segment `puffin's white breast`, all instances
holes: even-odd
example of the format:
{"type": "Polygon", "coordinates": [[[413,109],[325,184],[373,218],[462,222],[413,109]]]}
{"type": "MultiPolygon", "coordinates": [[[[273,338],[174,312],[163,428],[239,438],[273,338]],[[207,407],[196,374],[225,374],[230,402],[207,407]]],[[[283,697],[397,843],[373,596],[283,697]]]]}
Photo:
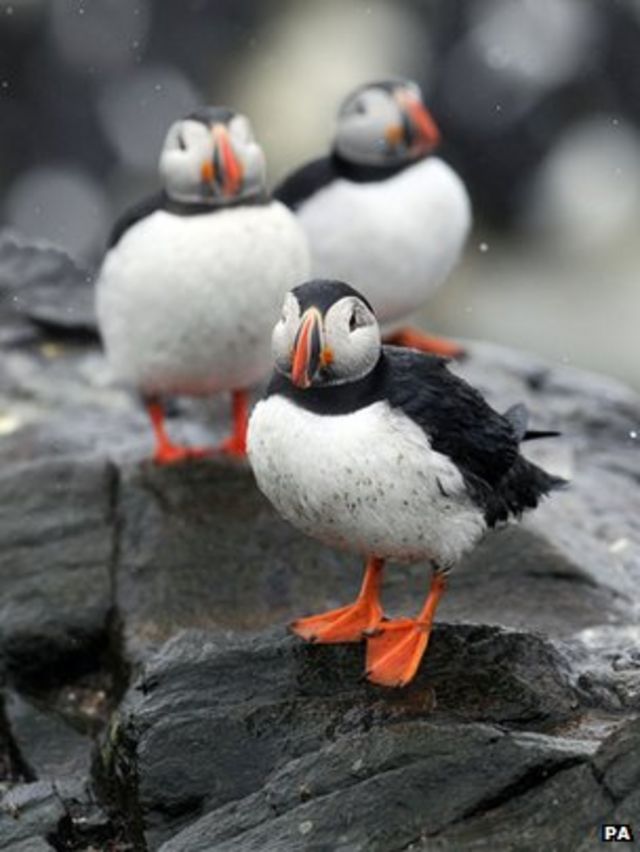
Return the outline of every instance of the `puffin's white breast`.
{"type": "Polygon", "coordinates": [[[448,165],[438,158],[430,157],[386,180],[369,183],[355,183],[340,179],[323,188],[300,206],[297,214],[309,238],[314,275],[347,281],[369,299],[383,325],[393,324],[422,305],[447,277],[459,257],[471,225],[470,201],[462,181],[448,165]]]}
{"type": "Polygon", "coordinates": [[[247,206],[192,216],[180,216],[159,210],[134,225],[106,255],[98,280],[96,309],[106,351],[115,378],[149,393],[208,393],[220,390],[246,387],[258,381],[270,368],[270,332],[278,317],[285,292],[309,276],[309,259],[305,235],[294,216],[278,201],[265,205],[247,206]]]}
{"type": "Polygon", "coordinates": [[[309,535],[340,548],[401,561],[435,560],[441,567],[449,567],[480,538],[486,528],[482,515],[467,495],[460,472],[447,457],[433,450],[424,431],[401,412],[392,410],[386,402],[377,402],[352,414],[324,416],[312,413],[275,394],[257,404],[249,424],[249,456],[259,487],[288,521],[309,535]]]}

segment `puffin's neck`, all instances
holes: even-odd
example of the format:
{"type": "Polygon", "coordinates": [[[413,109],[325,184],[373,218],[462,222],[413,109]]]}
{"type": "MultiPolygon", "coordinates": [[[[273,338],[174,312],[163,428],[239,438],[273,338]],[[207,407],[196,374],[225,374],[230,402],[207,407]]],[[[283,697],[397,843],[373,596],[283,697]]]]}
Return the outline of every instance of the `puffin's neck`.
{"type": "Polygon", "coordinates": [[[291,400],[298,406],[316,414],[329,415],[348,414],[368,406],[385,398],[385,383],[388,367],[386,356],[382,350],[378,361],[372,371],[359,380],[339,385],[313,386],[304,390],[294,385],[288,376],[275,372],[267,390],[266,396],[279,395],[291,400]]]}
{"type": "Polygon", "coordinates": [[[399,163],[367,164],[358,163],[345,158],[334,149],[329,156],[335,173],[341,177],[353,182],[368,183],[385,180],[395,175],[425,159],[429,155],[425,155],[399,163]]]}
{"type": "Polygon", "coordinates": [[[164,189],[161,194],[161,205],[164,210],[177,216],[186,216],[217,212],[232,208],[246,206],[265,205],[270,203],[271,199],[270,195],[264,191],[248,196],[229,199],[205,201],[201,202],[181,201],[170,197],[164,189]]]}

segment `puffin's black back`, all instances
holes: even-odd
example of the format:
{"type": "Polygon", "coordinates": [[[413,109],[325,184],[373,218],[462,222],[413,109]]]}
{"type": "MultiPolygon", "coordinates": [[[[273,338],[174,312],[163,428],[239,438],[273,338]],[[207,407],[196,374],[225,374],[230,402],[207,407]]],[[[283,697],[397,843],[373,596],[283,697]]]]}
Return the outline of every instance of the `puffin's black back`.
{"type": "Polygon", "coordinates": [[[520,456],[519,441],[526,438],[510,419],[496,412],[474,388],[447,370],[447,360],[408,349],[384,347],[377,365],[369,375],[356,382],[336,386],[314,387],[303,390],[295,387],[285,375],[274,374],[266,395],[276,393],[288,397],[298,405],[321,415],[347,414],[385,399],[393,409],[398,409],[424,430],[433,449],[449,457],[459,469],[472,498],[482,509],[489,526],[534,507],[545,494],[566,484],[563,480],[548,473],[520,456]]]}

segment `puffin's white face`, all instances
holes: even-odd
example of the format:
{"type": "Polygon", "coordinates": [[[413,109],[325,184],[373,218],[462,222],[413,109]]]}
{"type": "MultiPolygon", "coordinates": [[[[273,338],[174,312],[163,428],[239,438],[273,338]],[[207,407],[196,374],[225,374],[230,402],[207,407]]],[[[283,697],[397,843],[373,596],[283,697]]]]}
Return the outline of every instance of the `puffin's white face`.
{"type": "MultiPolygon", "coordinates": [[[[303,388],[345,384],[363,378],[374,368],[380,356],[381,348],[380,330],[375,316],[365,302],[356,295],[345,295],[330,304],[324,312],[313,303],[301,312],[300,304],[293,291],[286,295],[280,320],[273,329],[272,346],[276,368],[280,372],[289,376],[296,386],[303,388]]],[[[314,287],[314,281],[302,287],[314,287]]]]}
{"type": "Polygon", "coordinates": [[[339,111],[334,146],[336,152],[347,160],[360,164],[371,165],[400,163],[419,158],[430,152],[439,143],[439,132],[431,116],[424,105],[419,87],[410,81],[393,81],[371,84],[360,88],[347,97],[339,111]]]}
{"type": "Polygon", "coordinates": [[[223,111],[210,110],[211,119],[189,117],[174,123],[168,131],[160,159],[159,168],[167,194],[174,200],[189,203],[204,203],[219,204],[260,194],[265,191],[265,164],[263,152],[254,139],[250,123],[244,115],[223,111]]]}

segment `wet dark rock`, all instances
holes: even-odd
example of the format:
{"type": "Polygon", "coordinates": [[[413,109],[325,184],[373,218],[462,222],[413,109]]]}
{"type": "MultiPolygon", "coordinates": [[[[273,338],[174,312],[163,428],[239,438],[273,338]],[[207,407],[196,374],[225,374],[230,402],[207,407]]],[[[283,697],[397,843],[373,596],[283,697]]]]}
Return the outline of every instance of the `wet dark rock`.
{"type": "Polygon", "coordinates": [[[120,852],[130,849],[128,844],[115,845],[120,841],[110,818],[97,802],[93,793],[86,780],[79,778],[64,778],[56,781],[41,781],[13,786],[0,795],[0,849],[8,852],[50,850],[77,850],[108,849],[120,852]]]}
{"type": "Polygon", "coordinates": [[[434,833],[521,785],[534,784],[537,779],[553,776],[565,767],[584,760],[588,752],[583,744],[555,744],[552,738],[507,734],[484,725],[442,727],[423,721],[411,721],[337,741],[308,756],[293,759],[256,794],[206,815],[160,847],[163,852],[205,852],[209,849],[242,850],[368,849],[373,850],[402,849],[422,835],[434,833]]]}
{"type": "Polygon", "coordinates": [[[16,843],[11,843],[10,847],[11,852],[50,852],[55,848],[45,840],[39,837],[32,837],[16,843]]]}
{"type": "Polygon", "coordinates": [[[444,852],[471,852],[500,849],[506,852],[536,852],[540,849],[577,850],[587,852],[600,848],[600,828],[603,823],[636,825],[640,801],[640,722],[636,720],[625,725],[605,740],[588,762],[562,771],[532,789],[523,791],[440,833],[414,848],[444,852]]]}
{"type": "Polygon", "coordinates": [[[411,848],[433,852],[486,852],[538,852],[542,849],[567,850],[594,849],[600,846],[598,835],[600,825],[611,811],[611,801],[605,789],[596,781],[591,764],[586,763],[559,770],[556,774],[540,775],[528,789],[515,790],[501,802],[489,803],[486,810],[463,819],[460,824],[446,828],[433,836],[429,835],[411,848]]]}
{"type": "MultiPolygon", "coordinates": [[[[347,785],[352,764],[357,762],[359,737],[374,745],[383,731],[393,730],[395,746],[406,756],[399,763],[425,760],[441,738],[458,743],[464,723],[468,723],[472,744],[476,726],[491,724],[550,731],[578,716],[579,696],[571,683],[568,664],[562,652],[537,636],[508,632],[496,628],[440,625],[433,635],[431,651],[415,683],[401,691],[379,689],[363,682],[363,649],[359,646],[310,647],[278,631],[241,639],[204,632],[188,632],[170,641],[149,663],[129,695],[111,737],[110,768],[115,779],[136,779],[135,803],[131,818],[148,835],[152,848],[188,819],[254,794],[275,778],[285,778],[285,766],[306,756],[307,775],[294,773],[293,787],[347,785]],[[338,746],[347,756],[329,779],[329,757],[338,746]],[[426,754],[414,753],[418,733],[426,722],[426,754]],[[310,783],[313,764],[323,768],[318,779],[310,783]],[[455,733],[440,726],[455,725],[455,733]]],[[[455,788],[463,798],[459,806],[464,813],[467,791],[461,781],[480,758],[462,753],[456,763],[453,744],[447,762],[451,798],[455,788]]],[[[371,803],[371,786],[361,789],[368,810],[379,808],[384,823],[384,797],[371,803]]],[[[563,762],[577,748],[558,740],[563,762]]],[[[117,782],[121,799],[132,804],[127,783],[117,782]]],[[[479,735],[477,748],[500,733],[496,730],[479,735]]],[[[429,808],[441,811],[441,804],[432,799],[429,808]]],[[[546,739],[542,737],[540,757],[543,763],[546,739]]],[[[477,795],[484,795],[484,781],[477,795]]]]}
{"type": "Polygon", "coordinates": [[[106,640],[106,629],[111,606],[110,570],[113,543],[110,522],[110,492],[111,470],[106,463],[39,461],[5,467],[0,474],[0,526],[2,530],[2,548],[0,552],[0,582],[3,592],[0,604],[0,665],[19,682],[52,677],[63,668],[67,672],[90,667],[106,640]]]}
{"type": "Polygon", "coordinates": [[[615,803],[615,820],[612,815],[611,821],[628,822],[636,821],[639,813],[638,806],[640,799],[640,719],[636,719],[623,727],[610,737],[599,750],[594,759],[595,772],[600,782],[615,803]]]}
{"type": "Polygon", "coordinates": [[[42,709],[16,692],[10,692],[5,700],[5,709],[14,741],[23,762],[30,774],[40,780],[54,780],[58,778],[78,776],[84,777],[89,775],[93,746],[91,738],[80,732],[57,715],[42,709]]]}
{"type": "Polygon", "coordinates": [[[52,782],[42,782],[14,786],[0,797],[0,849],[13,851],[17,849],[33,851],[54,848],[46,842],[47,836],[55,832],[66,813],[65,807],[52,782]]]}
{"type": "Polygon", "coordinates": [[[49,331],[65,335],[96,335],[96,323],[93,305],[93,288],[87,272],[79,268],[69,255],[60,249],[46,244],[27,243],[19,236],[5,231],[0,233],[0,320],[4,326],[21,326],[25,319],[49,331]]]}
{"type": "Polygon", "coordinates": [[[163,470],[149,464],[128,466],[121,471],[117,505],[119,531],[117,600],[127,648],[132,661],[139,660],[173,634],[187,626],[252,629],[272,623],[283,623],[301,609],[331,605],[345,595],[354,594],[359,580],[359,560],[335,554],[300,535],[279,518],[256,487],[247,465],[210,461],[163,470]]]}

